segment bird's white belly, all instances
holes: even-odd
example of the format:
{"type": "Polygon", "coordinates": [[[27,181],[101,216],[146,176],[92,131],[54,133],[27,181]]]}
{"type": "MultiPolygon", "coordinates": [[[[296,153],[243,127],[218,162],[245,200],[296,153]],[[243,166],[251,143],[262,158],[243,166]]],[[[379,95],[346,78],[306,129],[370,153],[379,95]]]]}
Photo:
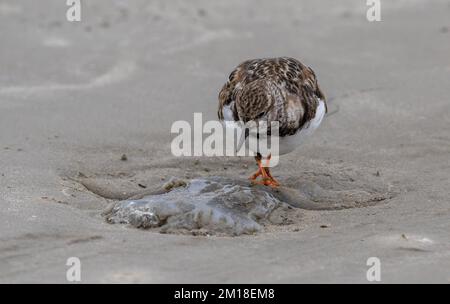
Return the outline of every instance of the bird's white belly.
{"type": "MultiPolygon", "coordinates": [[[[323,100],[319,100],[319,105],[316,111],[315,117],[303,128],[293,135],[279,138],[273,138],[276,142],[278,139],[278,154],[275,148],[274,150],[273,144],[266,152],[259,144],[259,152],[263,155],[269,154],[276,155],[281,155],[289,153],[293,151],[303,143],[320,125],[325,115],[326,111],[325,104],[323,100]]],[[[232,119],[232,112],[230,107],[224,107],[223,111],[225,127],[233,129],[240,128],[239,124],[232,119]]],[[[246,138],[245,143],[249,150],[255,153],[258,152],[248,143],[250,138],[246,138]]],[[[233,147],[239,147],[239,139],[235,138],[236,140],[233,147]]]]}
{"type": "Polygon", "coordinates": [[[293,135],[280,138],[279,141],[279,155],[287,154],[293,151],[302,144],[305,140],[307,138],[319,127],[325,115],[326,111],[325,104],[323,100],[319,100],[319,105],[316,111],[315,117],[303,128],[293,135]]]}

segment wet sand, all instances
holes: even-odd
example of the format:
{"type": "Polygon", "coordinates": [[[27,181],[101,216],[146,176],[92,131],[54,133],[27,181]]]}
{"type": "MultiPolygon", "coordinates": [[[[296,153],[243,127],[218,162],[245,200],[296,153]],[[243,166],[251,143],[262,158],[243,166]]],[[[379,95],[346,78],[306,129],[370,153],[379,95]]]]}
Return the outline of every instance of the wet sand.
{"type": "Polygon", "coordinates": [[[82,259],[82,282],[215,283],[283,283],[316,282],[366,283],[367,258],[377,256],[382,262],[382,282],[450,282],[450,190],[448,186],[450,175],[450,58],[450,5],[448,1],[390,1],[382,6],[382,22],[367,23],[365,1],[282,1],[279,5],[269,1],[195,1],[195,5],[181,1],[97,1],[83,5],[82,23],[72,24],[65,20],[66,5],[59,1],[21,1],[3,1],[0,5],[0,135],[0,283],[31,282],[66,282],[66,261],[70,256],[82,259]],[[271,170],[277,179],[307,194],[298,206],[294,215],[253,233],[234,237],[204,233],[166,233],[106,223],[103,212],[119,201],[150,193],[174,177],[183,180],[221,178],[242,182],[256,169],[252,158],[177,158],[170,156],[170,126],[174,120],[193,120],[193,112],[202,112],[205,120],[216,118],[217,94],[233,67],[249,57],[293,56],[315,69],[324,92],[338,112],[328,117],[307,144],[281,159],[280,165],[271,170]]]}

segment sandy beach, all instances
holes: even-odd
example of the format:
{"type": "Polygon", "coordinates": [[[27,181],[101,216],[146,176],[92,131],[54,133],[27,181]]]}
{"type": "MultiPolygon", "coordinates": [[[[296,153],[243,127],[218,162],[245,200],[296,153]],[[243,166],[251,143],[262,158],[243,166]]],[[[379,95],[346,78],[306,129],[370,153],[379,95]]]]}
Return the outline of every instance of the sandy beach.
{"type": "Polygon", "coordinates": [[[446,0],[382,1],[382,22],[368,22],[366,0],[338,1],[230,1],[100,0],[83,2],[81,22],[67,22],[65,1],[0,0],[0,256],[0,283],[66,283],[67,259],[77,256],[82,264],[82,283],[367,283],[367,259],[375,256],[381,261],[382,283],[450,283],[450,2],[446,0]],[[202,112],[205,120],[217,119],[217,95],[232,69],[244,59],[293,56],[314,69],[335,113],[327,117],[315,134],[299,149],[283,157],[272,173],[283,183],[310,195],[295,208],[282,211],[260,229],[241,229],[242,234],[218,233],[213,229],[154,231],[106,221],[105,212],[119,201],[147,194],[176,178],[188,183],[194,179],[215,179],[241,185],[256,168],[252,158],[173,157],[171,153],[171,124],[178,120],[192,121],[194,112],[202,112]]]}

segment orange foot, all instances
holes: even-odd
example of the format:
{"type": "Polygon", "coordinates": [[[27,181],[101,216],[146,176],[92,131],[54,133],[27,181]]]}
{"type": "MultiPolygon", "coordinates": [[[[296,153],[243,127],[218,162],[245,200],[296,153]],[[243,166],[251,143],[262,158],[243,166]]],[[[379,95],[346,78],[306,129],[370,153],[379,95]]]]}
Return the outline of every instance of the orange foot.
{"type": "Polygon", "coordinates": [[[280,186],[280,183],[276,180],[273,177],[270,172],[269,167],[270,159],[271,157],[270,154],[267,160],[266,167],[263,167],[261,162],[261,158],[260,157],[256,157],[257,164],[259,169],[258,170],[258,171],[249,178],[252,182],[254,184],[259,184],[272,187],[272,188],[276,188],[280,186]],[[259,180],[255,180],[260,176],[262,176],[262,180],[258,181],[259,180]]]}

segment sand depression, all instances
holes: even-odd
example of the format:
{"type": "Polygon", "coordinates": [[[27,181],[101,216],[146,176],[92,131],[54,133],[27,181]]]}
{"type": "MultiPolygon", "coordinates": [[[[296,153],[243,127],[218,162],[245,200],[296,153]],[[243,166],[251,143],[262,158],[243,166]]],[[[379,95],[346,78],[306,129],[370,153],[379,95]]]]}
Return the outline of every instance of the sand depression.
{"type": "Polygon", "coordinates": [[[337,165],[314,164],[315,171],[304,171],[299,175],[288,174],[280,179],[283,186],[276,189],[252,184],[241,176],[233,176],[232,172],[242,172],[242,164],[238,161],[226,161],[226,171],[213,167],[222,161],[174,159],[133,172],[105,173],[82,174],[72,178],[87,192],[105,200],[110,204],[101,210],[103,219],[112,224],[121,224],[133,228],[145,229],[162,233],[229,236],[250,235],[276,230],[301,231],[304,222],[313,212],[324,211],[334,212],[345,209],[368,207],[389,201],[395,194],[393,187],[382,180],[378,173],[367,172],[337,165]]]}

